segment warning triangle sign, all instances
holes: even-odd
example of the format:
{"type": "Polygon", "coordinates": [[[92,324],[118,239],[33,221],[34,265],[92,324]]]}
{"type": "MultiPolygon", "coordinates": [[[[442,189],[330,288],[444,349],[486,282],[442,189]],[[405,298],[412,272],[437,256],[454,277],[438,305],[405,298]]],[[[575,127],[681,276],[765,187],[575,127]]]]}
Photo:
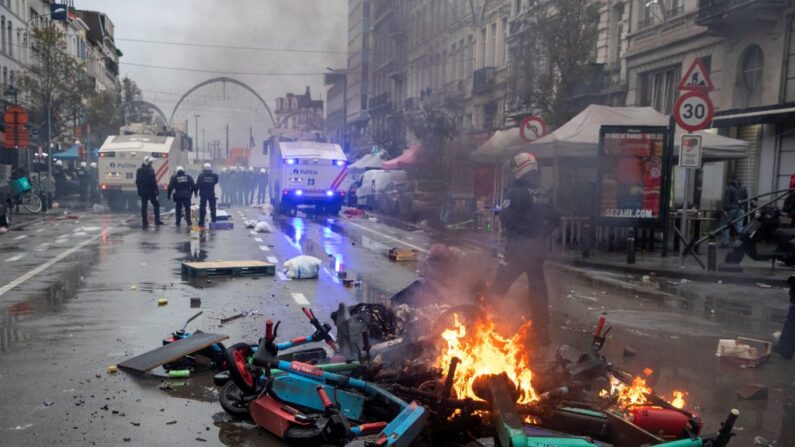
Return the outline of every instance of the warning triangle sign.
{"type": "Polygon", "coordinates": [[[682,78],[678,86],[678,90],[697,91],[711,91],[715,89],[707,70],[705,66],[700,58],[696,58],[691,65],[682,78]]]}

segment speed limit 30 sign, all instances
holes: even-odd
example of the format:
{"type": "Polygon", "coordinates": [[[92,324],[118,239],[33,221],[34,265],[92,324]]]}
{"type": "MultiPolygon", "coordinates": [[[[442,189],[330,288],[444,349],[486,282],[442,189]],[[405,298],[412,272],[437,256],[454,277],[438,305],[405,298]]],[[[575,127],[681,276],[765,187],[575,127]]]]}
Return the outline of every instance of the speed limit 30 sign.
{"type": "Polygon", "coordinates": [[[714,107],[709,97],[706,93],[699,91],[690,91],[679,98],[674,106],[674,113],[675,119],[678,125],[687,131],[692,132],[702,129],[709,128],[713,119],[714,107]]]}

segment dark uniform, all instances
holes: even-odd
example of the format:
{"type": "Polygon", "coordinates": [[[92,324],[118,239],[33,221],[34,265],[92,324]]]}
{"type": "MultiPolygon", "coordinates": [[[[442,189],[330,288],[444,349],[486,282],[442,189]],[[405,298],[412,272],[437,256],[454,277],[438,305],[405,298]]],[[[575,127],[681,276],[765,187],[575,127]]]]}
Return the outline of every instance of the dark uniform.
{"type": "Polygon", "coordinates": [[[546,238],[559,224],[560,218],[547,191],[540,187],[537,170],[528,174],[516,181],[500,213],[500,219],[505,236],[506,245],[503,253],[504,257],[499,266],[493,287],[494,294],[499,297],[504,296],[515,281],[522,273],[526,274],[529,282],[529,308],[532,320],[533,342],[545,345],[549,343],[548,328],[549,324],[548,307],[548,296],[544,273],[544,265],[547,250],[546,238]]]}
{"type": "Polygon", "coordinates": [[[52,167],[52,173],[55,183],[55,196],[59,198],[65,195],[66,182],[66,178],[65,173],[63,166],[54,163],[52,167]]]}
{"type": "Polygon", "coordinates": [[[791,275],[788,281],[790,286],[789,295],[790,306],[781,333],[778,344],[774,347],[774,351],[780,354],[784,359],[792,359],[795,352],[795,275],[791,275]]]}
{"type": "Polygon", "coordinates": [[[221,190],[221,202],[226,204],[230,203],[229,199],[228,184],[227,177],[228,179],[228,173],[223,170],[218,174],[219,178],[219,183],[222,185],[221,190]]]}
{"type": "Polygon", "coordinates": [[[90,176],[88,168],[81,165],[76,169],[76,174],[80,190],[80,198],[81,202],[85,203],[89,198],[90,176]]]}
{"type": "Polygon", "coordinates": [[[228,191],[230,201],[230,205],[238,205],[238,186],[240,173],[233,167],[229,169],[226,180],[224,186],[228,187],[228,191]]]}
{"type": "Polygon", "coordinates": [[[259,172],[256,176],[257,186],[258,190],[257,199],[257,204],[261,205],[265,203],[267,199],[266,194],[269,178],[267,172],[259,172]]]}
{"type": "Polygon", "coordinates": [[[209,202],[210,208],[211,222],[216,223],[216,206],[215,187],[218,182],[218,175],[212,172],[212,170],[204,170],[198,177],[196,181],[196,187],[198,190],[200,199],[199,218],[199,226],[204,226],[206,214],[206,207],[209,202]]]}
{"type": "Polygon", "coordinates": [[[144,163],[138,169],[136,173],[136,183],[138,194],[141,199],[141,205],[142,227],[148,228],[147,212],[148,214],[148,202],[152,203],[155,221],[155,225],[162,225],[160,218],[160,206],[158,198],[158,188],[155,171],[151,165],[144,163]]]}
{"type": "Polygon", "coordinates": [[[184,210],[185,221],[187,226],[191,226],[191,214],[190,210],[191,202],[191,195],[196,194],[196,186],[192,177],[181,170],[174,174],[171,178],[168,186],[167,197],[171,198],[173,193],[173,199],[175,203],[176,211],[176,224],[178,227],[181,223],[183,211],[184,210]]]}
{"type": "Polygon", "coordinates": [[[92,203],[100,203],[99,183],[98,168],[95,166],[89,166],[89,193],[90,199],[92,203]]]}
{"type": "Polygon", "coordinates": [[[254,192],[256,188],[256,177],[255,173],[252,168],[243,174],[243,181],[244,201],[246,206],[253,204],[254,200],[254,192]]]}

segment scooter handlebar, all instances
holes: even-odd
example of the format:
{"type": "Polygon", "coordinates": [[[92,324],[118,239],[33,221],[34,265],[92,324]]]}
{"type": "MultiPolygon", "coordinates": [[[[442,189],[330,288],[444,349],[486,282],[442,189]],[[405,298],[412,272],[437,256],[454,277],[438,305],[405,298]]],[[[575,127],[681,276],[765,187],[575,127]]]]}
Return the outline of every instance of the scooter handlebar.
{"type": "Polygon", "coordinates": [[[318,385],[316,388],[318,394],[322,402],[323,406],[327,409],[332,408],[334,405],[330,398],[329,397],[325,389],[322,385],[318,385]]]}

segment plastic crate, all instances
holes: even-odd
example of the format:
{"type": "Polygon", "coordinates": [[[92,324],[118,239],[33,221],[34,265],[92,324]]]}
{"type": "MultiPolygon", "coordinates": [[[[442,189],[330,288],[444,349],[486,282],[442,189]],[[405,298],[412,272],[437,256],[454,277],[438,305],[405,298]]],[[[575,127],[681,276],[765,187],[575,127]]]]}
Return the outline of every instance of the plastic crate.
{"type": "Polygon", "coordinates": [[[20,177],[22,178],[14,179],[9,181],[9,185],[13,194],[21,194],[30,190],[31,186],[29,180],[25,177],[20,177]]]}

